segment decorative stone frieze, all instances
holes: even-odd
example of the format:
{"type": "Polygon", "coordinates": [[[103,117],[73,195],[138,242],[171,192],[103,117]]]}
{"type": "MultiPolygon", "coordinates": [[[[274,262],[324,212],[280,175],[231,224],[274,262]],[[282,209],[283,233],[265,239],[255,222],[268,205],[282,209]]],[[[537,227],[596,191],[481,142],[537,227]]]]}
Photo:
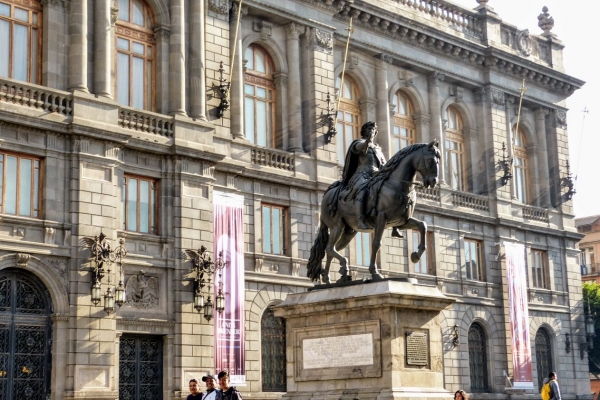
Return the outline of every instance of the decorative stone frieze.
{"type": "Polygon", "coordinates": [[[208,0],[208,6],[209,10],[216,12],[216,13],[225,15],[228,14],[230,6],[229,5],[229,0],[208,0]]]}

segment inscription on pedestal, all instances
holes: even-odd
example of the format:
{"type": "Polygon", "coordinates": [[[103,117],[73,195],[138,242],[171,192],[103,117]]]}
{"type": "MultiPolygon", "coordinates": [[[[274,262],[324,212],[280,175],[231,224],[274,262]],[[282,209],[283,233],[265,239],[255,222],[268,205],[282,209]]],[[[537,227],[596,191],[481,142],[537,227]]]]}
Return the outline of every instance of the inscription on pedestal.
{"type": "Polygon", "coordinates": [[[303,358],[303,369],[315,369],[345,367],[368,365],[374,364],[373,347],[373,335],[370,333],[357,335],[328,337],[324,338],[306,339],[302,340],[303,358]]]}
{"type": "Polygon", "coordinates": [[[407,332],[405,341],[406,345],[406,361],[408,365],[423,366],[428,365],[429,356],[428,351],[428,336],[426,332],[407,332]]]}

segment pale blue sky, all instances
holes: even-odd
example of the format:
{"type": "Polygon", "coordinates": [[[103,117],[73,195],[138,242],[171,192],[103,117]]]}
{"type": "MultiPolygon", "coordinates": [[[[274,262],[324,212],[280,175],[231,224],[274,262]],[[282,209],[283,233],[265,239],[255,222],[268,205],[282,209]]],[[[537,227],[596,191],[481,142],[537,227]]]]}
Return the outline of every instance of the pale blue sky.
{"type": "MultiPolygon", "coordinates": [[[[529,29],[530,33],[539,34],[543,31],[538,26],[537,17],[541,12],[543,6],[547,6],[555,22],[553,31],[566,47],[564,51],[564,63],[567,74],[586,81],[584,87],[576,92],[567,100],[569,141],[572,170],[578,177],[576,184],[577,193],[574,197],[574,205],[576,217],[600,214],[600,123],[600,45],[597,37],[594,33],[597,27],[597,19],[600,14],[600,0],[582,0],[576,1],[554,0],[491,0],[487,3],[497,12],[501,19],[521,29],[529,29]],[[583,120],[583,110],[585,106],[589,111],[583,120]]],[[[478,7],[476,0],[453,0],[454,3],[471,8],[478,7]]]]}

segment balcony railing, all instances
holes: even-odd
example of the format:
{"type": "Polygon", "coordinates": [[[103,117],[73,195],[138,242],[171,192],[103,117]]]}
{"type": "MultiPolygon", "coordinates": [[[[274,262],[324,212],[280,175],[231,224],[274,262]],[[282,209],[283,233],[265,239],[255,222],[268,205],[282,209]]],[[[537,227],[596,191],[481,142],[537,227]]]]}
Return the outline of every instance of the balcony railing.
{"type": "Polygon", "coordinates": [[[547,209],[531,206],[523,206],[522,210],[523,218],[530,220],[544,222],[549,222],[549,214],[547,209]]]}
{"type": "Polygon", "coordinates": [[[173,117],[141,110],[121,107],[119,110],[119,126],[124,128],[171,138],[173,136],[174,122],[173,117]]]}
{"type": "Polygon", "coordinates": [[[439,187],[431,188],[417,187],[417,198],[436,202],[440,203],[440,192],[439,187]]]}
{"type": "Polygon", "coordinates": [[[469,193],[459,192],[452,192],[452,203],[456,206],[460,206],[470,208],[476,210],[489,211],[489,200],[487,197],[473,194],[469,193]]]}
{"type": "Polygon", "coordinates": [[[287,171],[294,171],[295,167],[295,159],[294,155],[284,151],[264,148],[253,148],[251,151],[251,157],[252,163],[263,166],[266,166],[287,171]]]}
{"type": "Polygon", "coordinates": [[[73,101],[71,93],[52,89],[24,82],[3,78],[0,81],[0,101],[10,103],[16,104],[27,107],[60,114],[65,116],[72,117],[73,113],[73,101]]]}

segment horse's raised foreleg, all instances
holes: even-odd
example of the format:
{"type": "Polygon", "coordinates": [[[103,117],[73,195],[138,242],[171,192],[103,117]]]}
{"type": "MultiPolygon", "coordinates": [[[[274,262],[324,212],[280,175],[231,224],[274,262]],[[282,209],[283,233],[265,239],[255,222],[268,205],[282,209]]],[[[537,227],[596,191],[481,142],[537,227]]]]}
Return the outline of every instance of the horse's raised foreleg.
{"type": "MultiPolygon", "coordinates": [[[[347,247],[348,245],[356,235],[357,233],[355,230],[345,229],[340,239],[337,243],[335,247],[336,251],[339,251],[347,247]]],[[[340,279],[337,281],[344,281],[351,280],[349,273],[349,269],[346,262],[346,265],[341,266],[339,271],[340,275],[340,279]]]]}
{"type": "Polygon", "coordinates": [[[345,269],[347,270],[347,259],[340,254],[336,250],[336,246],[340,239],[344,231],[344,227],[336,226],[330,229],[329,240],[325,250],[326,250],[327,258],[326,266],[323,272],[323,276],[322,278],[324,283],[330,283],[329,271],[330,267],[331,259],[335,258],[339,261],[341,266],[340,270],[345,269]]]}
{"type": "Polygon", "coordinates": [[[407,221],[404,227],[408,229],[418,229],[420,236],[420,241],[418,246],[418,250],[412,253],[411,254],[411,260],[413,263],[417,263],[426,249],[426,240],[427,224],[423,221],[421,221],[411,217],[407,221]]]}
{"type": "Polygon", "coordinates": [[[378,271],[376,263],[376,258],[381,246],[381,241],[385,227],[386,223],[386,215],[383,213],[379,213],[376,218],[372,241],[371,246],[371,257],[369,269],[369,273],[371,273],[372,280],[382,280],[383,277],[378,271]]]}

